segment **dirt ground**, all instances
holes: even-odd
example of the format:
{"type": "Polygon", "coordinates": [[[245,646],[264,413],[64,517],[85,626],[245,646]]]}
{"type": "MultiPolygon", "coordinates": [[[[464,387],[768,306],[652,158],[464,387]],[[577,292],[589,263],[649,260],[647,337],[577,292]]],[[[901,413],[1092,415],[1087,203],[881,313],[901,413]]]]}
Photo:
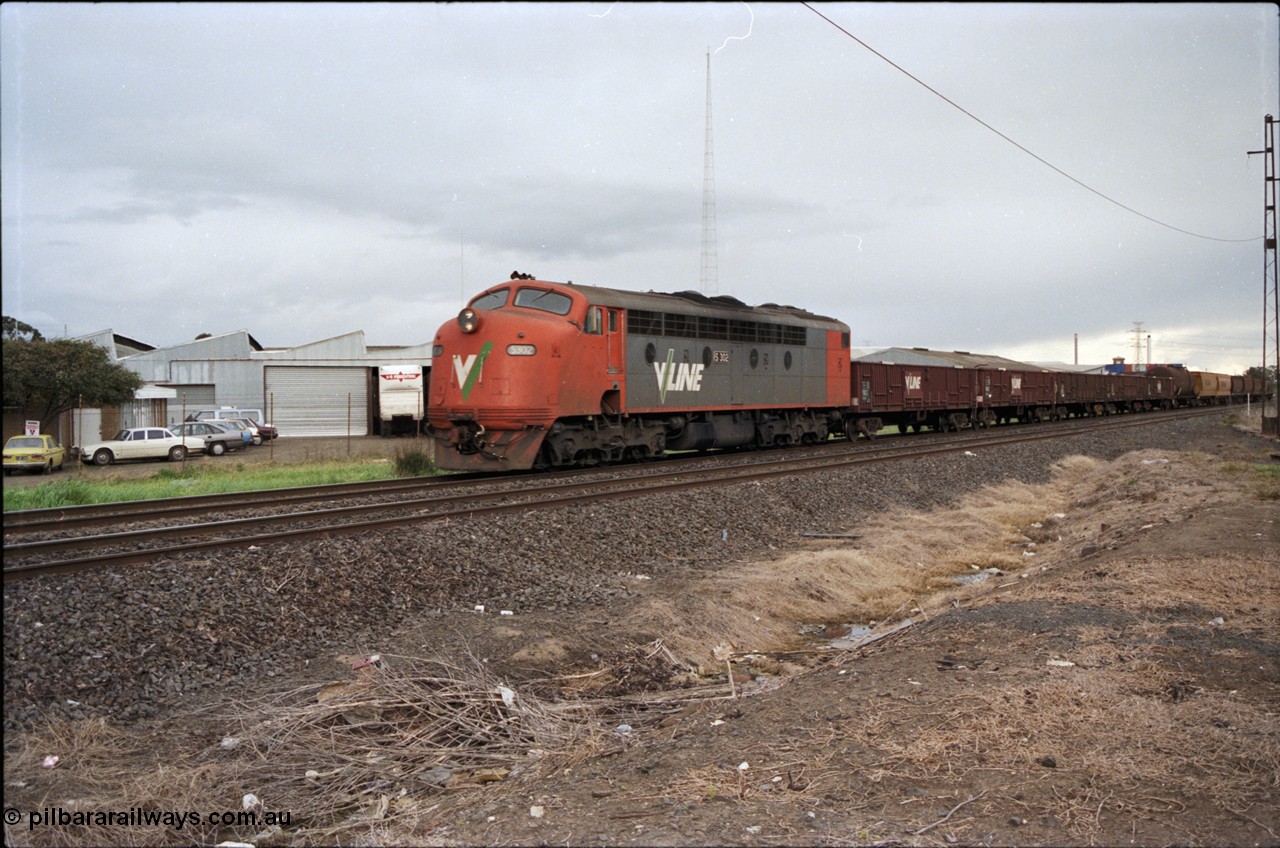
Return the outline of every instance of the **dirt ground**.
{"type": "MultiPolygon", "coordinates": [[[[1280,845],[1280,450],[1274,441],[1223,427],[1221,437],[1183,452],[1146,450],[1109,462],[1079,457],[1063,461],[1045,486],[1008,483],[968,496],[950,510],[873,517],[840,536],[645,591],[642,600],[577,616],[471,614],[423,621],[384,647],[378,665],[345,656],[323,689],[308,679],[289,697],[229,692],[236,705],[155,728],[53,725],[6,741],[6,810],[238,807],[243,792],[304,819],[283,830],[31,829],[6,823],[6,844],[170,843],[500,845],[1280,845]],[[53,750],[67,754],[56,770],[39,767],[53,750]],[[423,661],[445,653],[446,667],[423,661]]],[[[294,440],[314,457],[319,440],[294,440]]],[[[276,460],[296,446],[281,439],[276,460]]]]}

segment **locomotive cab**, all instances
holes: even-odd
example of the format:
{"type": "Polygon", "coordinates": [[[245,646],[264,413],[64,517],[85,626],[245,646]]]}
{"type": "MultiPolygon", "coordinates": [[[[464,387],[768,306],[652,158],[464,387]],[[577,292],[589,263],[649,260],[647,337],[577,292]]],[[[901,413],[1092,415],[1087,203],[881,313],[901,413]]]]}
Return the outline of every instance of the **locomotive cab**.
{"type": "Polygon", "coordinates": [[[616,313],[588,303],[586,296],[567,285],[520,277],[484,291],[436,333],[433,348],[428,435],[435,441],[437,462],[443,468],[478,470],[522,469],[534,466],[545,435],[557,420],[569,416],[591,416],[616,401],[621,379],[621,351],[620,318],[616,313]]]}

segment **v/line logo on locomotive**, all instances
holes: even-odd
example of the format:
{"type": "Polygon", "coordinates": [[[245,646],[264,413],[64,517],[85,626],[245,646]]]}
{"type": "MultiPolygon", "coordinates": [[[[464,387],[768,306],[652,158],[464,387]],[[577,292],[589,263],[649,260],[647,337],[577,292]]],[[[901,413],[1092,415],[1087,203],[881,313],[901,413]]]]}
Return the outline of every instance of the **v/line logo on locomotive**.
{"type": "Polygon", "coordinates": [[[665,403],[667,391],[683,391],[700,392],[701,386],[701,381],[705,367],[703,363],[693,364],[684,361],[673,367],[674,349],[669,348],[665,363],[653,362],[658,384],[660,402],[665,403]]]}
{"type": "Polygon", "coordinates": [[[490,341],[483,344],[479,353],[468,355],[464,361],[459,353],[452,356],[453,365],[463,400],[467,399],[479,379],[485,361],[494,347],[494,343],[490,341]]]}

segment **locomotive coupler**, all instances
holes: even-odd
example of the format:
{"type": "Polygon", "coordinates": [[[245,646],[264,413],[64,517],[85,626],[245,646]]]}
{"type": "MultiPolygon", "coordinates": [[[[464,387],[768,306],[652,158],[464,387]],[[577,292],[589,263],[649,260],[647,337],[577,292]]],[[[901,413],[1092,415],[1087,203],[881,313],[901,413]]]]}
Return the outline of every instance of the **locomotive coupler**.
{"type": "Polygon", "coordinates": [[[485,427],[473,421],[456,421],[450,432],[449,438],[450,442],[455,449],[464,454],[481,453],[486,446],[485,433],[485,427]]]}

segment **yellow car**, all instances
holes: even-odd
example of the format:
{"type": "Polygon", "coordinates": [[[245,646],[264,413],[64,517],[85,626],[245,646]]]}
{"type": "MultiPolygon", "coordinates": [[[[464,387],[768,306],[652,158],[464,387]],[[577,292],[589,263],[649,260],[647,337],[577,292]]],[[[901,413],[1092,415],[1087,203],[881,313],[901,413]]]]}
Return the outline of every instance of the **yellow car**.
{"type": "Polygon", "coordinates": [[[3,447],[3,471],[6,476],[18,470],[30,470],[49,474],[63,467],[65,451],[51,435],[41,435],[32,436],[12,436],[3,447]]]}

